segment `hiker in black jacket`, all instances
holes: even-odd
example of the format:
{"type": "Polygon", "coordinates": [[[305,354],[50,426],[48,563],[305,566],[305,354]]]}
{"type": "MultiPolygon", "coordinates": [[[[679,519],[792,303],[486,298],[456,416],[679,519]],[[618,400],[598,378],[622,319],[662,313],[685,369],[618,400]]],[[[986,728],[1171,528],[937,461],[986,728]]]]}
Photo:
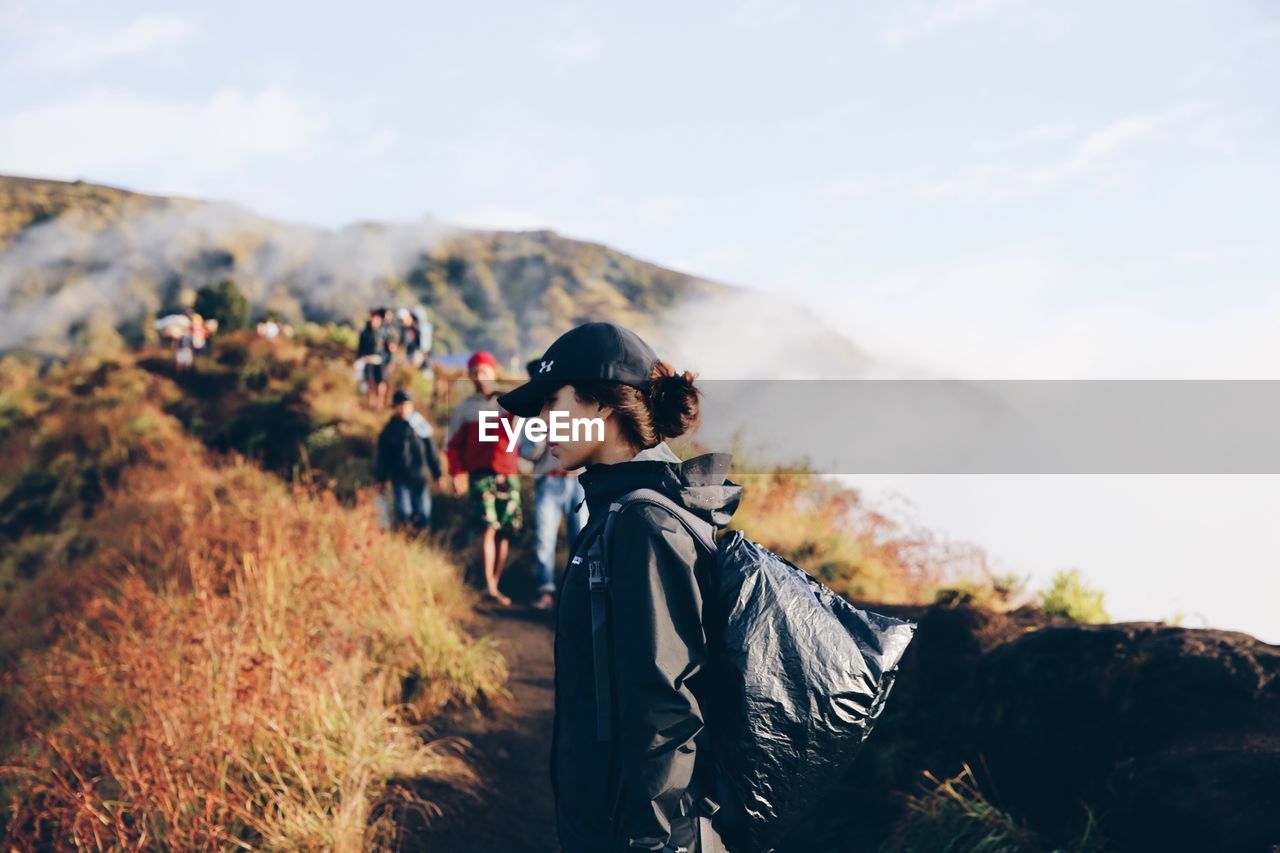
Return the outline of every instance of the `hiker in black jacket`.
{"type": "Polygon", "coordinates": [[[397,515],[400,522],[425,527],[430,524],[431,503],[428,488],[429,480],[441,481],[442,475],[440,460],[430,433],[430,425],[415,411],[412,397],[406,390],[397,390],[391,399],[396,410],[378,437],[374,476],[381,483],[390,482],[393,489],[397,515]]]}
{"type": "Polygon", "coordinates": [[[386,403],[387,382],[385,365],[388,360],[387,331],[383,326],[384,309],[377,308],[370,311],[369,318],[358,339],[357,356],[361,361],[366,387],[366,397],[370,406],[381,409],[386,403]]]}
{"type": "Polygon", "coordinates": [[[726,526],[740,498],[740,488],[725,479],[730,457],[714,453],[683,462],[662,441],[689,431],[698,416],[698,392],[689,373],[678,374],[635,334],[610,323],[588,323],[562,335],[539,361],[531,381],[498,398],[501,405],[516,416],[548,418],[551,411],[567,411],[570,418],[602,418],[604,441],[548,441],[549,450],[567,470],[585,466],[582,477],[590,519],[574,545],[558,598],[555,689],[556,699],[551,768],[560,841],[566,853],[609,853],[639,850],[697,853],[720,853],[726,849],[710,818],[718,809],[700,673],[707,659],[701,589],[708,566],[691,534],[669,510],[652,504],[633,504],[617,515],[609,540],[607,589],[596,584],[597,603],[607,614],[593,635],[593,604],[588,565],[612,501],[640,487],[657,490],[717,528],[726,526]]]}

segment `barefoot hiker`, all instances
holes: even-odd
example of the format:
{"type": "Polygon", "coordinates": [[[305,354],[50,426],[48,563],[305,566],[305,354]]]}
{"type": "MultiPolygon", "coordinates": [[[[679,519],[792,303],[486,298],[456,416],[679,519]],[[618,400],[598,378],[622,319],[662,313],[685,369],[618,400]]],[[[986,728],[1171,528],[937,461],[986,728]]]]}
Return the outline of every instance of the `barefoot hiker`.
{"type": "Polygon", "coordinates": [[[510,427],[511,418],[497,403],[497,391],[492,387],[497,375],[497,362],[492,354],[479,350],[468,359],[468,374],[476,391],[458,405],[451,419],[446,455],[455,493],[469,492],[472,517],[482,529],[481,550],[487,594],[490,599],[504,606],[511,604],[511,600],[499,591],[499,581],[505,567],[510,537],[522,527],[522,516],[518,464],[519,458],[512,432],[499,427],[496,441],[482,441],[480,434],[481,413],[493,412],[510,427]]]}

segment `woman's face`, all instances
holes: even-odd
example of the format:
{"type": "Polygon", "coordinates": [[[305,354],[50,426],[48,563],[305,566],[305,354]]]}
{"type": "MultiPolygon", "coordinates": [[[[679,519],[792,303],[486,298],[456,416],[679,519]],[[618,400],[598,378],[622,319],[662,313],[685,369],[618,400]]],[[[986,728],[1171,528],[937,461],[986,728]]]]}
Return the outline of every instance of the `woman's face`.
{"type": "MultiPolygon", "coordinates": [[[[612,411],[594,402],[585,402],[578,399],[572,386],[564,385],[545,400],[539,417],[549,423],[551,411],[567,412],[570,423],[577,418],[605,418],[604,441],[591,440],[589,430],[581,429],[577,440],[548,441],[548,450],[560,463],[565,470],[573,470],[600,460],[602,449],[617,439],[613,421],[609,416],[612,411]]],[[[571,429],[563,430],[572,433],[571,429]]]]}

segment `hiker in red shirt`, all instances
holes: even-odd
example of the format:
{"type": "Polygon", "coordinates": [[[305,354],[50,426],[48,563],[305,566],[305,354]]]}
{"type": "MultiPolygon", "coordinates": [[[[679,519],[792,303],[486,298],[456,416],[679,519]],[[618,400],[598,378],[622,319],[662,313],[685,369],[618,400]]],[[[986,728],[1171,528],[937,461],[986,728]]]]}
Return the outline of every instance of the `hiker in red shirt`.
{"type": "Polygon", "coordinates": [[[476,391],[456,408],[451,419],[446,454],[455,494],[469,490],[472,517],[483,529],[481,547],[488,598],[502,605],[511,605],[511,600],[499,591],[499,582],[506,563],[510,536],[521,528],[522,518],[517,446],[498,420],[507,421],[514,428],[514,418],[497,404],[493,383],[497,377],[497,361],[491,353],[479,350],[468,360],[468,373],[476,391]],[[497,435],[497,441],[481,441],[481,412],[496,412],[499,417],[490,419],[489,436],[497,435]]]}

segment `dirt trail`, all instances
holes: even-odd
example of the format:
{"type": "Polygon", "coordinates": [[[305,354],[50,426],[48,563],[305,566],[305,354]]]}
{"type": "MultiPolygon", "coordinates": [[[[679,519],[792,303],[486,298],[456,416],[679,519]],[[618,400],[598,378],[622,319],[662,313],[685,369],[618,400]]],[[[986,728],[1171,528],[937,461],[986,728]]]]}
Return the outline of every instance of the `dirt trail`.
{"type": "Polygon", "coordinates": [[[401,847],[405,850],[421,850],[433,853],[483,853],[552,853],[558,851],[548,765],[554,704],[553,615],[519,607],[481,611],[476,632],[495,638],[508,662],[512,700],[508,708],[483,717],[472,712],[450,716],[436,725],[438,735],[463,737],[473,745],[466,756],[482,778],[478,801],[434,798],[445,806],[446,814],[432,820],[428,828],[417,828],[401,847]]]}

